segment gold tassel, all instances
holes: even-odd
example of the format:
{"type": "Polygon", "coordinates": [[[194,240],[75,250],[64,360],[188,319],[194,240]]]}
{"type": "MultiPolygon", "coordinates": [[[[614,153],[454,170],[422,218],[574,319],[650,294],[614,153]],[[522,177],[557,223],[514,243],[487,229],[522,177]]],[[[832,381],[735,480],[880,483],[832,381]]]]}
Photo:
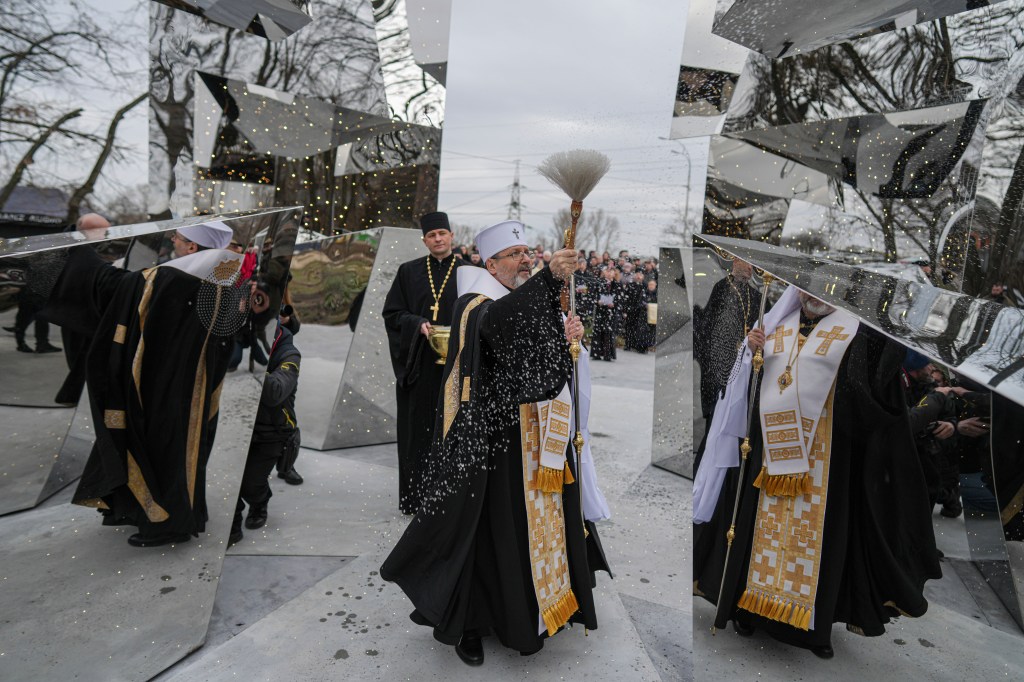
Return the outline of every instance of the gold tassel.
{"type": "Polygon", "coordinates": [[[551,606],[544,610],[542,616],[549,636],[553,636],[560,628],[566,624],[571,616],[579,609],[575,595],[570,588],[565,594],[561,597],[551,606]]]}
{"type": "Polygon", "coordinates": [[[791,602],[786,604],[786,606],[781,616],[780,621],[788,623],[790,618],[793,607],[793,603],[791,602]]]}
{"type": "Polygon", "coordinates": [[[563,489],[563,469],[556,469],[539,465],[535,481],[534,489],[550,493],[561,493],[563,489]]]}
{"type": "Polygon", "coordinates": [[[766,467],[763,466],[758,475],[752,485],[757,488],[762,488],[766,474],[766,467]]]}
{"type": "Polygon", "coordinates": [[[813,486],[813,480],[809,473],[786,475],[769,475],[764,466],[754,482],[754,486],[763,490],[766,494],[776,497],[795,497],[810,493],[813,486]]]}
{"type": "Polygon", "coordinates": [[[575,479],[572,474],[569,465],[566,461],[563,472],[563,479],[565,485],[569,485],[575,482],[575,479]]]}
{"type": "Polygon", "coordinates": [[[810,629],[810,625],[812,613],[812,608],[807,608],[804,614],[799,627],[804,631],[808,631],[810,629]]]}

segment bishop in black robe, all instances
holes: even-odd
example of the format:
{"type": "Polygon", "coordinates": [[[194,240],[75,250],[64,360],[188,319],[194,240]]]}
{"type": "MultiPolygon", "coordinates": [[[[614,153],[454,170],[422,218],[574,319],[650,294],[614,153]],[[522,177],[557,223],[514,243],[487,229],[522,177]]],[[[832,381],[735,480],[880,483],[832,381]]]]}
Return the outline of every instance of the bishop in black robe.
{"type": "Polygon", "coordinates": [[[926,580],[941,577],[926,483],[916,454],[900,378],[905,349],[862,324],[841,361],[835,381],[827,493],[813,627],[806,631],[737,607],[746,586],[761,490],[754,484],[762,469],[763,445],[760,421],[760,394],[758,390],[749,431],[751,450],[742,482],[737,468],[729,469],[710,522],[695,525],[693,567],[696,594],[717,605],[720,586],[722,591],[716,626],[722,628],[733,618],[741,634],[760,627],[778,640],[815,651],[818,656],[831,657],[832,623],[847,623],[847,629],[865,636],[881,636],[890,618],[900,615],[923,616],[928,605],[922,591],[926,580]],[[726,567],[727,539],[737,487],[742,490],[733,543],[726,567]]]}
{"type": "MultiPolygon", "coordinates": [[[[205,471],[216,433],[220,392],[230,353],[231,338],[213,334],[200,316],[213,311],[196,312],[214,300],[200,295],[217,289],[181,267],[162,266],[138,272],[125,271],[104,263],[90,247],[73,247],[44,312],[47,319],[91,340],[86,357],[86,378],[96,439],[72,502],[105,510],[109,522],[136,525],[140,531],[132,544],[164,544],[165,540],[183,541],[203,531],[208,517],[205,495],[205,471]]],[[[225,279],[238,270],[236,253],[212,249],[186,257],[220,264],[225,279]]],[[[220,298],[220,305],[238,306],[244,291],[236,289],[220,298]]]]}
{"type": "MultiPolygon", "coordinates": [[[[497,301],[469,292],[457,301],[434,442],[425,478],[425,493],[420,509],[381,568],[381,577],[399,585],[415,606],[413,622],[431,626],[436,640],[456,646],[467,633],[494,634],[503,645],[527,654],[540,650],[547,633],[538,634],[541,615],[534,589],[523,474],[520,405],[556,397],[569,379],[572,366],[559,306],[560,284],[547,267],[497,301]]],[[[592,592],[595,570],[607,570],[594,525],[582,523],[578,483],[567,483],[561,495],[568,571],[577,609],[563,615],[564,621],[595,629],[597,624],[592,592]]],[[[579,480],[572,455],[566,457],[573,479],[579,480]]]]}
{"type": "MultiPolygon", "coordinates": [[[[450,252],[442,258],[428,255],[400,265],[382,311],[389,342],[389,349],[395,376],[397,407],[397,440],[399,468],[399,508],[405,515],[414,513],[419,508],[422,466],[429,452],[434,429],[435,411],[444,369],[421,329],[424,322],[434,326],[450,326],[457,296],[456,271],[463,262],[450,252]],[[428,266],[431,270],[435,292],[445,283],[440,293],[439,308],[435,318],[428,266]]],[[[435,223],[424,222],[425,227],[437,228],[435,223]]]]}

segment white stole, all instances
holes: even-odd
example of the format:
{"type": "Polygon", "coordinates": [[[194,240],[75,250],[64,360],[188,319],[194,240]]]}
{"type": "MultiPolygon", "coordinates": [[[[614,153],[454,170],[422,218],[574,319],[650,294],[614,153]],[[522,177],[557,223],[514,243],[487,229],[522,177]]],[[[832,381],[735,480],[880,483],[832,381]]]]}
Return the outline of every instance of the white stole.
{"type": "Polygon", "coordinates": [[[809,452],[825,402],[834,382],[841,362],[859,327],[859,321],[849,313],[839,310],[820,318],[801,349],[797,346],[800,322],[799,307],[784,318],[768,333],[764,350],[764,373],[760,388],[760,418],[764,448],[763,463],[769,475],[776,476],[806,473],[809,469],[809,452]]]}

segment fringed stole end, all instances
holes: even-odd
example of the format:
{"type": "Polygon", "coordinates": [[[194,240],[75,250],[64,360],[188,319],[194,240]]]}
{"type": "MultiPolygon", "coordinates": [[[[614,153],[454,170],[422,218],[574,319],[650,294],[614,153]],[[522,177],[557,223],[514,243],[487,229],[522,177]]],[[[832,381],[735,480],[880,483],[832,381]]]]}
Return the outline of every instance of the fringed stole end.
{"type": "Polygon", "coordinates": [[[551,606],[545,609],[542,613],[542,617],[546,627],[548,635],[552,636],[569,621],[570,617],[579,609],[577,600],[571,588],[551,606]]]}
{"type": "Polygon", "coordinates": [[[564,485],[570,484],[575,482],[567,463],[560,469],[548,467],[542,465],[538,467],[537,474],[532,489],[550,493],[562,493],[564,485]]]}
{"type": "Polygon", "coordinates": [[[753,485],[769,495],[779,497],[797,497],[811,492],[813,485],[813,479],[810,472],[795,474],[772,475],[768,473],[766,467],[762,467],[753,485]]]}
{"type": "Polygon", "coordinates": [[[740,608],[773,621],[784,623],[807,632],[810,628],[813,607],[803,606],[798,604],[792,600],[746,588],[737,605],[740,608]]]}

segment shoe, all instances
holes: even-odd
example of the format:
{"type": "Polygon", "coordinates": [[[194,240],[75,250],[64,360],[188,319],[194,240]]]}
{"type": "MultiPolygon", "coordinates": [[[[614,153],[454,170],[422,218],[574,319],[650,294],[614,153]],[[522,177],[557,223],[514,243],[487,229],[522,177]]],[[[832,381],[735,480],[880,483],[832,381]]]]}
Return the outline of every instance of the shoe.
{"type": "Polygon", "coordinates": [[[267,518],[267,503],[260,505],[250,505],[249,512],[245,520],[245,527],[251,529],[257,529],[262,527],[266,524],[267,518]]]}
{"type": "Polygon", "coordinates": [[[114,526],[133,525],[131,521],[127,517],[114,515],[113,513],[103,514],[102,525],[105,526],[114,526]]]}
{"type": "Polygon", "coordinates": [[[293,467],[283,472],[278,471],[278,478],[282,479],[287,483],[291,485],[298,485],[302,484],[304,480],[293,467]]]}
{"type": "Polygon", "coordinates": [[[745,637],[749,637],[753,635],[755,631],[755,627],[750,625],[744,624],[735,619],[732,622],[735,630],[738,635],[745,637]]]}
{"type": "Polygon", "coordinates": [[[17,333],[17,328],[13,326],[9,327],[4,327],[2,328],[3,330],[11,333],[17,333]]]}
{"type": "Polygon", "coordinates": [[[40,354],[45,353],[49,353],[60,352],[63,350],[60,348],[47,343],[44,344],[37,344],[35,352],[40,354]]]}
{"type": "Polygon", "coordinates": [[[822,659],[830,659],[834,657],[834,651],[830,644],[811,647],[811,650],[814,655],[822,659]]]}
{"type": "Polygon", "coordinates": [[[468,665],[473,666],[479,666],[483,664],[484,660],[484,654],[480,635],[465,633],[460,642],[455,648],[457,654],[462,661],[468,665]]]}
{"type": "Polygon", "coordinates": [[[228,539],[227,546],[229,548],[242,540],[244,536],[243,531],[239,528],[232,528],[228,539]]]}
{"type": "Polygon", "coordinates": [[[185,542],[192,538],[188,533],[165,533],[150,535],[146,535],[142,533],[136,533],[128,537],[128,544],[137,547],[153,547],[185,542]]]}
{"type": "Polygon", "coordinates": [[[17,351],[21,352],[30,353],[34,353],[35,351],[23,342],[17,344],[17,351]]]}
{"type": "Polygon", "coordinates": [[[941,515],[948,518],[957,518],[962,514],[963,510],[962,504],[958,501],[950,502],[943,505],[940,511],[941,515]]]}

